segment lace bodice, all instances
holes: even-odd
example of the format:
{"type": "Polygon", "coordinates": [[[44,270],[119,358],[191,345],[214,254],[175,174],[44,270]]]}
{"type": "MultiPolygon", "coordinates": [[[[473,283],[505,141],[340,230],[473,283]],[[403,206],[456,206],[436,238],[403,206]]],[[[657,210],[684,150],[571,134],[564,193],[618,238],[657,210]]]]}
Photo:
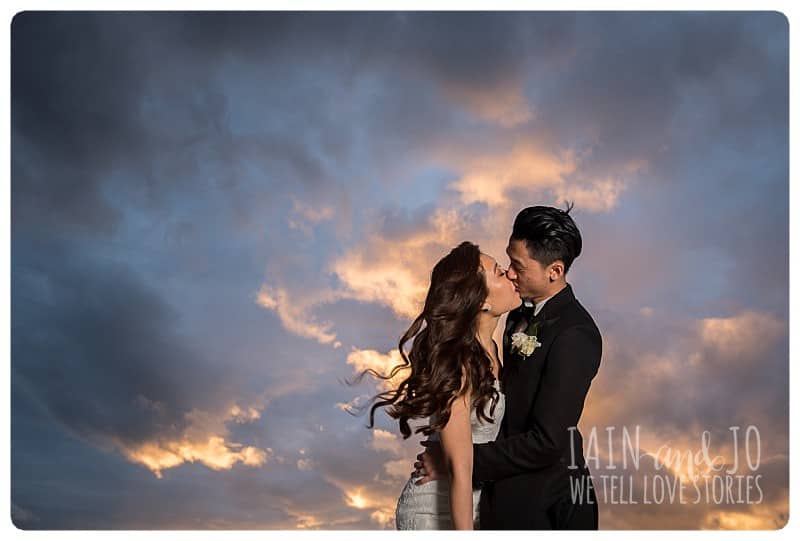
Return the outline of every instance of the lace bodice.
{"type": "MultiPolygon", "coordinates": [[[[499,400],[495,408],[494,415],[490,415],[491,403],[491,399],[486,405],[484,411],[487,417],[493,419],[495,423],[490,423],[482,419],[478,419],[477,410],[473,407],[471,410],[471,416],[472,438],[473,443],[484,443],[495,440],[499,432],[505,408],[505,395],[500,389],[499,379],[494,378],[493,385],[499,394],[499,400]]],[[[439,440],[439,433],[437,432],[429,437],[430,440],[439,440]]],[[[430,417],[432,423],[435,419],[435,415],[430,417]]]]}

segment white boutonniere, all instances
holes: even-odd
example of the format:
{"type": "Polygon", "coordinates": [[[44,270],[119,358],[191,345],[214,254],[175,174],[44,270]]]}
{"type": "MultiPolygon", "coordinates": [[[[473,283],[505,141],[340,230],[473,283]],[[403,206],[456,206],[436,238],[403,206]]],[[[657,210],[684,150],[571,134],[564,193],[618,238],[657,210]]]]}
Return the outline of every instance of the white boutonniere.
{"type": "Polygon", "coordinates": [[[519,353],[526,358],[530,356],[536,348],[542,345],[537,339],[536,332],[537,334],[539,322],[535,322],[530,325],[526,331],[520,331],[511,335],[512,350],[519,353]]]}

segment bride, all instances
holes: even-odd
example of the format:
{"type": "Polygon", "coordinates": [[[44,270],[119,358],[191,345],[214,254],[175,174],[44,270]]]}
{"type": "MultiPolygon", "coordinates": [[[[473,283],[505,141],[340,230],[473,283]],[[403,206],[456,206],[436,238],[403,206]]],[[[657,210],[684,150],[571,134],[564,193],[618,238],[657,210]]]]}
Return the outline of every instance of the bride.
{"type": "Polygon", "coordinates": [[[408,420],[429,417],[429,424],[414,430],[441,442],[449,474],[448,478],[417,484],[418,479],[412,474],[402,491],[396,506],[396,529],[477,529],[479,525],[478,506],[481,491],[472,487],[472,444],[493,441],[498,434],[505,407],[505,396],[500,387],[501,371],[497,345],[492,338],[501,315],[520,306],[521,300],[515,286],[494,258],[481,252],[478,246],[464,241],[435,265],[423,310],[399,341],[399,349],[404,361],[385,376],[369,371],[381,378],[390,379],[401,369],[410,367],[410,375],[393,390],[383,392],[373,398],[368,427],[372,428],[376,408],[388,406],[387,413],[398,421],[404,440],[412,435],[408,420]],[[408,356],[403,350],[404,343],[414,338],[408,356]]]}

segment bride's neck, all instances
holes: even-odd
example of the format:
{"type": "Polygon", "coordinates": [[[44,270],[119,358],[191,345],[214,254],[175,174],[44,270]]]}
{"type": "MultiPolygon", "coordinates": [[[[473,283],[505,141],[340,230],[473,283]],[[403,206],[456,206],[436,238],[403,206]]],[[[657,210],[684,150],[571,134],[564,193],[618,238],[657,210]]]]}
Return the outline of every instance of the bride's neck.
{"type": "Polygon", "coordinates": [[[479,318],[477,334],[477,338],[479,342],[490,355],[494,358],[495,352],[492,338],[500,317],[483,313],[479,318]]]}

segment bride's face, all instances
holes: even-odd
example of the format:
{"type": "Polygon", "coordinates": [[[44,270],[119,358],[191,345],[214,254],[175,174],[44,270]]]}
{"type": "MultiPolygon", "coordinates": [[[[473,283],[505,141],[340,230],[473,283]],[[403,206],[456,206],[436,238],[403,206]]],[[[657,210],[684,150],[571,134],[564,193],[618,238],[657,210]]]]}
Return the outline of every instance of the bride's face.
{"type": "Polygon", "coordinates": [[[485,278],[488,291],[486,302],[492,306],[489,312],[495,315],[500,315],[521,306],[522,301],[514,283],[508,278],[506,270],[500,266],[494,258],[486,254],[481,254],[481,264],[485,278]]]}

